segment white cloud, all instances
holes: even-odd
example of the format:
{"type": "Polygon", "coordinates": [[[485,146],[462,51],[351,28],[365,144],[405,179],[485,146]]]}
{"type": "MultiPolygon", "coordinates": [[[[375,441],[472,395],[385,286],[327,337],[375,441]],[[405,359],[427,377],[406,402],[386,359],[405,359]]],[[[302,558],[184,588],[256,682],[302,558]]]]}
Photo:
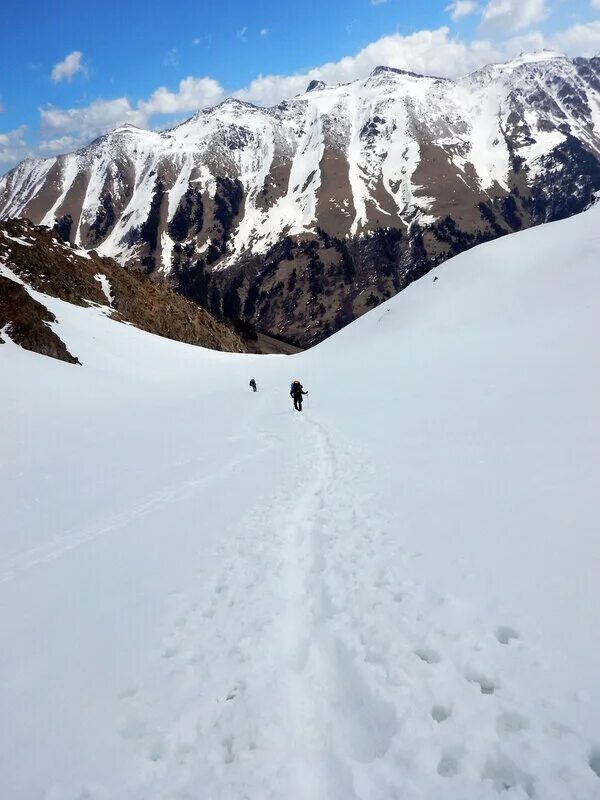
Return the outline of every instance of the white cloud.
{"type": "Polygon", "coordinates": [[[0,133],[0,164],[13,164],[25,158],[29,153],[29,148],[24,138],[28,126],[22,125],[16,129],[6,133],[0,133]]]}
{"type": "Polygon", "coordinates": [[[110,130],[117,126],[126,122],[142,126],[147,123],[147,115],[137,109],[132,108],[128,99],[123,97],[110,100],[99,99],[84,108],[61,109],[51,106],[40,109],[42,137],[54,138],[66,135],[74,135],[78,139],[86,141],[110,130]]]}
{"type": "MultiPolygon", "coordinates": [[[[547,37],[538,31],[527,32],[498,43],[482,40],[466,42],[459,37],[451,35],[448,27],[422,31],[406,36],[395,34],[383,37],[368,45],[354,55],[293,75],[261,75],[232,94],[238,98],[261,105],[272,105],[304,91],[310,80],[322,80],[327,83],[342,83],[365,77],[377,66],[382,65],[406,69],[414,72],[453,78],[466,74],[488,63],[507,60],[523,52],[548,48],[565,52],[569,55],[591,56],[600,50],[600,21],[576,25],[547,37]]],[[[160,86],[149,97],[132,104],[126,96],[110,100],[99,99],[83,108],[61,109],[51,106],[41,109],[42,152],[56,152],[85,144],[95,137],[127,122],[147,128],[159,117],[182,118],[202,108],[214,105],[224,99],[228,92],[214,78],[190,76],[181,81],[175,91],[160,86]]]]}
{"type": "Polygon", "coordinates": [[[557,32],[548,38],[546,45],[551,48],[568,54],[589,57],[596,55],[600,52],[600,22],[593,22],[585,24],[577,24],[565,30],[557,32]]]}
{"type": "Polygon", "coordinates": [[[85,140],[71,135],[66,135],[53,139],[42,141],[38,148],[39,152],[45,155],[52,155],[70,152],[85,144],[85,140]]]}
{"type": "Polygon", "coordinates": [[[371,0],[371,5],[376,6],[385,4],[389,1],[387,0],[371,0]]]}
{"type": "Polygon", "coordinates": [[[473,0],[455,0],[446,7],[446,9],[451,15],[452,20],[456,21],[461,18],[469,15],[475,12],[479,8],[478,3],[473,0]]]}
{"type": "Polygon", "coordinates": [[[600,0],[591,0],[591,2],[590,3],[592,8],[600,10],[600,0]]]}
{"type": "Polygon", "coordinates": [[[270,31],[270,29],[268,28],[262,28],[260,31],[260,35],[261,37],[265,37],[269,35],[270,31]]]}
{"type": "Polygon", "coordinates": [[[515,55],[521,52],[530,52],[545,49],[563,53],[570,56],[592,57],[600,51],[600,22],[592,22],[585,24],[577,24],[545,37],[540,31],[534,31],[510,39],[511,49],[510,55],[515,55]]]}
{"type": "Polygon", "coordinates": [[[133,107],[128,98],[124,97],[108,100],[99,99],[84,107],[67,109],[61,109],[51,106],[40,109],[42,141],[40,148],[43,153],[67,150],[67,145],[78,146],[125,123],[129,123],[142,127],[147,127],[152,117],[164,115],[188,114],[221,101],[226,94],[218,82],[211,78],[198,78],[190,77],[180,81],[178,91],[173,92],[164,87],[160,87],[146,100],[141,100],[133,107]]]}
{"type": "Polygon", "coordinates": [[[236,92],[235,97],[263,105],[269,105],[303,91],[311,80],[322,80],[327,83],[342,83],[366,76],[379,65],[396,67],[425,74],[454,77],[464,74],[490,61],[502,60],[503,51],[488,42],[475,42],[468,44],[461,40],[450,36],[449,28],[443,27],[436,30],[427,30],[405,36],[394,34],[383,37],[367,46],[354,55],[315,68],[304,73],[288,76],[275,75],[259,76],[246,87],[236,92]]]}
{"type": "Polygon", "coordinates": [[[527,29],[544,19],[548,13],[546,0],[489,0],[484,8],[482,18],[482,24],[484,28],[494,28],[514,32],[527,29]]]}
{"type": "Polygon", "coordinates": [[[248,41],[247,40],[247,32],[248,30],[246,26],[245,26],[238,30],[236,34],[237,38],[244,42],[248,41]]]}
{"type": "Polygon", "coordinates": [[[51,80],[56,83],[66,80],[70,82],[76,73],[80,73],[87,76],[87,68],[82,60],[83,56],[82,52],[78,51],[74,51],[69,54],[60,62],[54,65],[51,74],[51,80]]]}
{"type": "Polygon", "coordinates": [[[0,99],[0,113],[4,112],[5,109],[2,102],[1,97],[0,99]]]}
{"type": "Polygon", "coordinates": [[[157,115],[192,113],[203,107],[214,105],[222,100],[225,95],[224,89],[215,79],[206,77],[199,78],[189,77],[179,82],[178,92],[172,92],[165,87],[161,87],[154,91],[148,100],[140,101],[137,106],[138,112],[147,118],[157,115]]]}
{"type": "Polygon", "coordinates": [[[356,54],[295,75],[271,75],[259,76],[234,94],[238,98],[261,105],[271,105],[303,91],[311,80],[322,80],[326,83],[342,83],[367,76],[378,65],[401,68],[419,73],[452,78],[460,77],[489,63],[500,62],[516,57],[522,52],[547,48],[564,52],[568,55],[592,56],[600,50],[600,23],[592,22],[573,26],[549,36],[536,32],[511,37],[498,44],[484,39],[467,42],[450,34],[449,28],[443,27],[436,30],[427,30],[405,36],[395,34],[383,37],[365,47],[356,54]]]}

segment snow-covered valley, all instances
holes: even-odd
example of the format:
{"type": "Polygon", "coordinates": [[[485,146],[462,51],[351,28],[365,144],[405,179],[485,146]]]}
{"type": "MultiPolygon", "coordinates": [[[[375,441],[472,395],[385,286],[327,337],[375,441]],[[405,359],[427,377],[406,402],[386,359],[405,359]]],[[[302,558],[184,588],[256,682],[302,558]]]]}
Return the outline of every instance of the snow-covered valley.
{"type": "Polygon", "coordinates": [[[108,320],[102,312],[46,298],[66,344],[84,365],[77,367],[21,350],[9,341],[0,347],[2,449],[0,468],[0,721],[0,797],[10,800],[280,800],[493,800],[592,800],[600,796],[600,705],[598,452],[600,387],[598,329],[600,207],[576,218],[497,240],[453,259],[321,345],[293,357],[227,355],[169,341],[108,320]],[[294,377],[309,390],[303,416],[293,411],[288,391],[294,377]]]}

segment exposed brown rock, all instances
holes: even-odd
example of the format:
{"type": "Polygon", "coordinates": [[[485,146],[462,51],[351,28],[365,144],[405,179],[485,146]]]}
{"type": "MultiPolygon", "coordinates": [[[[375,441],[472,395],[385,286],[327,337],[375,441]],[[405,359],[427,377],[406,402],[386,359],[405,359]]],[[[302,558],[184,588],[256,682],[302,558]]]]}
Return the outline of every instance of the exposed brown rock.
{"type": "Polygon", "coordinates": [[[56,211],[57,220],[65,216],[69,216],[72,221],[70,228],[70,240],[73,241],[76,232],[80,223],[81,219],[83,204],[89,182],[89,175],[85,172],[80,172],[71,185],[63,201],[56,211]]]}
{"type": "MultiPolygon", "coordinates": [[[[54,331],[49,327],[49,323],[57,322],[55,316],[40,303],[33,299],[22,285],[4,276],[0,276],[0,332],[4,330],[6,336],[25,349],[74,364],[79,364],[78,359],[71,355],[62,341],[54,331]]],[[[0,344],[5,343],[0,336],[0,344]]]]}
{"type": "Polygon", "coordinates": [[[53,207],[60,197],[62,184],[62,159],[59,157],[47,173],[40,191],[33,196],[31,200],[27,203],[22,212],[23,217],[38,221],[42,219],[48,210],[53,207]]]}
{"type": "Polygon", "coordinates": [[[320,226],[335,236],[348,236],[355,215],[355,211],[349,179],[349,166],[345,153],[335,148],[325,148],[320,164],[321,184],[316,193],[317,207],[317,216],[320,226]]]}
{"type": "MultiPolygon", "coordinates": [[[[113,319],[130,323],[143,330],[180,341],[222,351],[245,352],[246,348],[241,338],[227,325],[216,320],[206,311],[167,287],[140,273],[123,268],[111,259],[99,257],[95,252],[83,257],[48,229],[33,225],[25,220],[11,220],[0,223],[0,259],[26,284],[37,291],[83,307],[92,304],[107,305],[108,301],[95,275],[104,275],[111,284],[113,319]]],[[[60,353],[59,340],[44,323],[55,319],[46,309],[30,297],[24,288],[4,277],[3,286],[4,305],[12,309],[4,324],[11,321],[10,331],[27,330],[27,334],[16,334],[30,343],[29,349],[50,354],[49,349],[60,353]],[[27,312],[25,319],[15,317],[15,309],[21,301],[27,312]]]]}

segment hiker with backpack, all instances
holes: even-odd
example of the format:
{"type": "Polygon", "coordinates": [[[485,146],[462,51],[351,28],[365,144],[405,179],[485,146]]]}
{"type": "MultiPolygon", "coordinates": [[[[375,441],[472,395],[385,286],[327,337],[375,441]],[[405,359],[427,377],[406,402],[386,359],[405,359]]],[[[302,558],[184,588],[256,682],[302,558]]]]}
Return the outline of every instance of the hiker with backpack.
{"type": "Polygon", "coordinates": [[[304,391],[302,385],[299,380],[294,380],[291,385],[290,395],[293,399],[294,404],[294,408],[298,411],[302,411],[303,395],[307,395],[309,391],[304,391]]]}
{"type": "Polygon", "coordinates": [[[249,386],[252,388],[253,392],[257,392],[257,386],[256,382],[254,378],[251,378],[249,382],[249,386]]]}

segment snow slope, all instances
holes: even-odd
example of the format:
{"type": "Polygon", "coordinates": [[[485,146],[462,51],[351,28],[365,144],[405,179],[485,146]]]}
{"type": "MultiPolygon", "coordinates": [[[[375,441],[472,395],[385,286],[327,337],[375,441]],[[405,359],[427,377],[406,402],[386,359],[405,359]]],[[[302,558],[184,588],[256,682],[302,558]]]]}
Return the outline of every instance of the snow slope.
{"type": "Polygon", "coordinates": [[[175,344],[56,300],[48,300],[68,347],[78,351],[84,367],[73,367],[6,345],[0,346],[2,444],[0,562],[0,796],[12,800],[175,800],[294,798],[305,800],[524,800],[591,800],[600,796],[600,650],[597,631],[599,535],[598,492],[598,327],[600,207],[578,217],[499,240],[461,255],[318,347],[292,358],[226,355],[175,344]],[[292,412],[287,386],[297,376],[310,391],[304,416],[292,412]],[[248,390],[250,376],[258,381],[258,395],[248,390]]]}

